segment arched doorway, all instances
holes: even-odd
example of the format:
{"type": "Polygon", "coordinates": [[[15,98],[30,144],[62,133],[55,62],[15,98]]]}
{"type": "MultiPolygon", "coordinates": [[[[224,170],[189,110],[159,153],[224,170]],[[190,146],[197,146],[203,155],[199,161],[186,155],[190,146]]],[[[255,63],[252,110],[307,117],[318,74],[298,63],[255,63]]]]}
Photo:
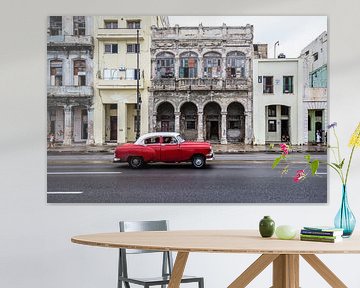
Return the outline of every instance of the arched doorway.
{"type": "Polygon", "coordinates": [[[197,108],[195,104],[191,102],[186,102],[181,106],[180,111],[181,115],[180,116],[180,131],[183,136],[186,140],[196,140],[198,135],[197,129],[198,125],[197,108]]]}
{"type": "Polygon", "coordinates": [[[158,106],[157,111],[157,116],[156,131],[159,132],[171,132],[175,131],[175,123],[174,108],[172,104],[168,102],[163,102],[158,106]]]}
{"type": "Polygon", "coordinates": [[[212,141],[217,142],[220,140],[221,130],[221,108],[219,104],[215,102],[210,102],[205,105],[204,110],[204,114],[205,132],[205,139],[208,140],[212,141]]]}
{"type": "Polygon", "coordinates": [[[230,142],[244,142],[245,138],[245,112],[244,114],[245,109],[244,109],[243,105],[237,102],[233,102],[228,106],[227,111],[227,140],[230,142]]]}

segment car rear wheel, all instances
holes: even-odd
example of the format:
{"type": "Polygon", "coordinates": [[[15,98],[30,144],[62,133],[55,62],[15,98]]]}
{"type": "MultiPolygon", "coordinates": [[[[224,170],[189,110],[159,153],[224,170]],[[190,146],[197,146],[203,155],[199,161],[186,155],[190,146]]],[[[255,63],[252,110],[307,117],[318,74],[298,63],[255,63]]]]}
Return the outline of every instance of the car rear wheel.
{"type": "Polygon", "coordinates": [[[131,157],[128,161],[130,167],[134,169],[136,169],[140,168],[144,165],[144,161],[142,157],[131,157]]]}
{"type": "Polygon", "coordinates": [[[192,160],[192,164],[194,168],[203,168],[205,166],[206,162],[205,157],[202,155],[197,155],[193,156],[192,160]]]}

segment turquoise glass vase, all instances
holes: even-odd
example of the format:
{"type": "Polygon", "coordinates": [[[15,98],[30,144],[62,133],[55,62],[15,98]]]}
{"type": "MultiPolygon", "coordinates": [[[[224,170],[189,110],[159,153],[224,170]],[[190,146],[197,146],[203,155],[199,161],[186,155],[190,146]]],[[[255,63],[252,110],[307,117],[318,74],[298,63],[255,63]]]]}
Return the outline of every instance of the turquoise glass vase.
{"type": "Polygon", "coordinates": [[[342,199],[341,206],[335,218],[334,223],[335,227],[338,228],[342,228],[343,230],[343,237],[349,237],[351,236],[353,232],[355,227],[356,221],[355,217],[350,208],[348,202],[347,192],[347,188],[346,185],[343,185],[342,190],[342,199]]]}

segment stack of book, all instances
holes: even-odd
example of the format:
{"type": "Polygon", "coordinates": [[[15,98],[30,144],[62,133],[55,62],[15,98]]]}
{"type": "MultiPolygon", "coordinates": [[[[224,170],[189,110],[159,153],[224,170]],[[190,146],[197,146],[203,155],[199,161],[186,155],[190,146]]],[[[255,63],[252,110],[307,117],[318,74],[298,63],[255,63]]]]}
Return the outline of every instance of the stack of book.
{"type": "Polygon", "coordinates": [[[339,228],[329,227],[303,227],[300,234],[300,239],[303,241],[309,241],[324,242],[335,243],[341,241],[342,241],[343,229],[339,228]]]}

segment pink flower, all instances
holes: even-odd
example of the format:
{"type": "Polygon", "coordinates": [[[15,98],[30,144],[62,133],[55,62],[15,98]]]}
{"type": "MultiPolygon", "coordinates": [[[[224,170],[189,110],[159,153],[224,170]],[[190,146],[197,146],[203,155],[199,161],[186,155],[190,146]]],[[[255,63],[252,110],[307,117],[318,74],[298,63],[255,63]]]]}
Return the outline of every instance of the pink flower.
{"type": "Polygon", "coordinates": [[[288,145],[287,145],[283,143],[280,144],[280,149],[282,150],[282,154],[284,155],[288,155],[288,145]]]}
{"type": "Polygon", "coordinates": [[[296,175],[293,179],[294,182],[297,183],[304,179],[306,176],[305,170],[301,169],[303,170],[297,170],[296,175]]]}

